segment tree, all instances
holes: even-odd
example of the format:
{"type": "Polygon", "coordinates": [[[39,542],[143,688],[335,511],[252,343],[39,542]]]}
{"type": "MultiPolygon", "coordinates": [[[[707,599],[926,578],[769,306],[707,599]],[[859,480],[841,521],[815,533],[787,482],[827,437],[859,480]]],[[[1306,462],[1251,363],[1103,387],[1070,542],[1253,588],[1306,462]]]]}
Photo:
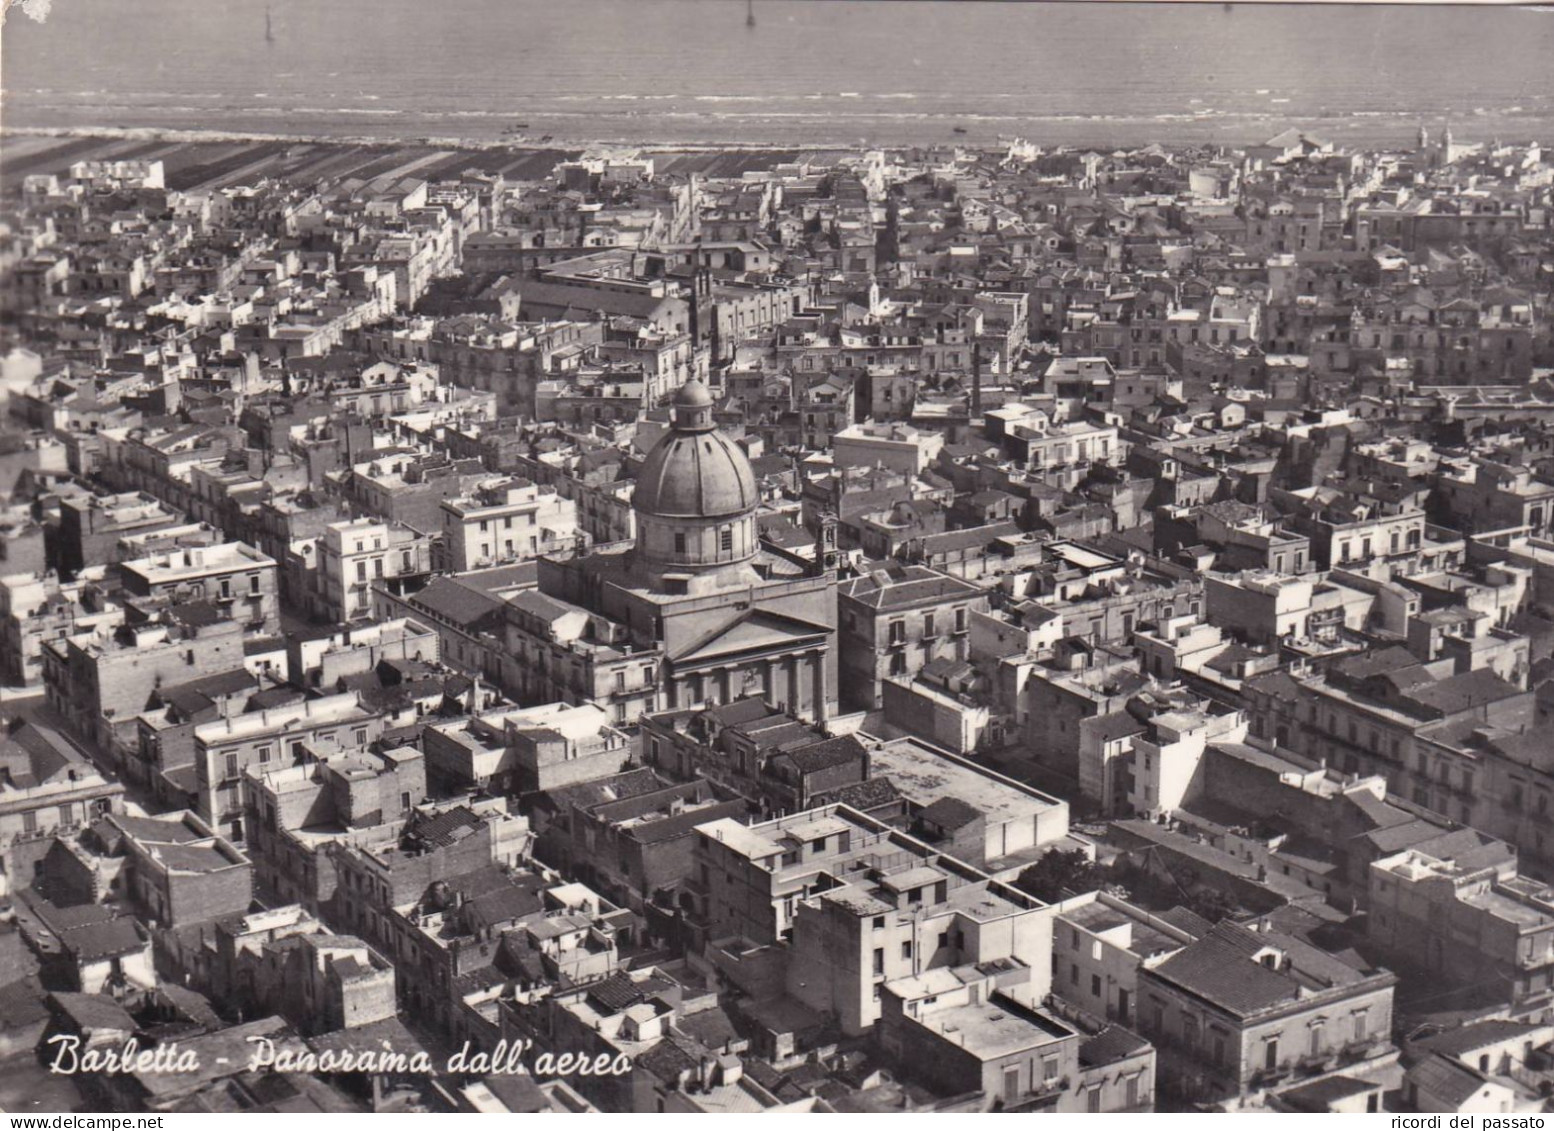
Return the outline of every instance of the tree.
{"type": "Polygon", "coordinates": [[[1202,887],[1191,892],[1187,899],[1183,901],[1183,906],[1210,922],[1215,923],[1234,916],[1241,910],[1234,898],[1218,888],[1202,887]]]}
{"type": "Polygon", "coordinates": [[[1108,881],[1106,871],[1089,858],[1083,850],[1078,848],[1071,850],[1052,849],[1019,875],[1014,886],[1026,893],[1045,902],[1054,902],[1069,896],[1099,889],[1108,881]]]}

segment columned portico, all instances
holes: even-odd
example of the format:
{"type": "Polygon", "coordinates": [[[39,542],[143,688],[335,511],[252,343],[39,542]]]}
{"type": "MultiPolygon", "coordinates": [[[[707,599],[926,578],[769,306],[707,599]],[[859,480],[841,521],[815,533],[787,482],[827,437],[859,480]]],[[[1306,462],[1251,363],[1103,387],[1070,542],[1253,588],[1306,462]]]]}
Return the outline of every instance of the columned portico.
{"type": "Polygon", "coordinates": [[[667,683],[669,706],[674,710],[701,707],[757,695],[792,712],[796,717],[818,722],[826,717],[827,694],[825,641],[808,634],[793,642],[795,646],[762,655],[736,654],[687,657],[672,661],[667,683]],[[699,684],[702,692],[699,699],[695,693],[699,684]]]}

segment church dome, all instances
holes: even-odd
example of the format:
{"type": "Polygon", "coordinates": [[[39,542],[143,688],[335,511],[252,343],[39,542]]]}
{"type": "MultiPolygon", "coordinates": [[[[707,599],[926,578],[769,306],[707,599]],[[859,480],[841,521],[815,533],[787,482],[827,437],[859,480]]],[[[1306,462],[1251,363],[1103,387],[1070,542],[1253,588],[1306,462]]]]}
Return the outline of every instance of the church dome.
{"type": "Polygon", "coordinates": [[[741,447],[717,429],[711,418],[712,399],[705,386],[693,379],[675,395],[673,426],[650,451],[637,477],[632,506],[640,513],[669,518],[723,518],[751,512],[759,501],[754,472],[741,447]]]}

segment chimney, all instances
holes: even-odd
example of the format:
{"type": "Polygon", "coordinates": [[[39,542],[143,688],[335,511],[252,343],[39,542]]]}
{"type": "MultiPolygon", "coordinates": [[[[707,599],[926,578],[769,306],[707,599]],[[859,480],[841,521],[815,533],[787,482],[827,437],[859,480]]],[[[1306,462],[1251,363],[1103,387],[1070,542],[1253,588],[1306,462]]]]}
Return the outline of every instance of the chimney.
{"type": "Polygon", "coordinates": [[[972,385],[970,401],[970,415],[974,420],[982,415],[981,389],[982,373],[982,351],[979,343],[974,343],[972,353],[972,385]]]}

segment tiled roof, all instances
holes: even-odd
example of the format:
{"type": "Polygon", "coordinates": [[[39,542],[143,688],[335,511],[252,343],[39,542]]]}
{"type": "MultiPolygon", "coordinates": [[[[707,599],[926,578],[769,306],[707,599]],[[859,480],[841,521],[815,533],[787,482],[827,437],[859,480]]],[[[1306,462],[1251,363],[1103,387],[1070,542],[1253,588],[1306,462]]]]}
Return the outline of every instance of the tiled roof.
{"type": "Polygon", "coordinates": [[[880,777],[840,788],[812,798],[815,806],[840,803],[865,813],[870,809],[897,801],[902,795],[894,783],[887,777],[880,777]]]}
{"type": "Polygon", "coordinates": [[[1499,1019],[1491,1019],[1462,1026],[1418,1041],[1415,1047],[1449,1057],[1455,1058],[1493,1044],[1530,1038],[1540,1031],[1540,1027],[1499,1019]]]}
{"type": "Polygon", "coordinates": [[[1279,1098],[1287,1105],[1302,1111],[1321,1112],[1330,1110],[1332,1104],[1349,1097],[1380,1089],[1380,1085],[1367,1080],[1338,1075],[1300,1085],[1279,1093],[1279,1098]]]}
{"type": "Polygon", "coordinates": [[[504,602],[453,579],[444,577],[436,579],[414,595],[412,603],[468,629],[488,615],[500,611],[504,602]]]}
{"type": "Polygon", "coordinates": [[[404,834],[429,845],[442,846],[451,845],[482,825],[482,819],[466,806],[461,805],[435,814],[416,813],[408,824],[404,834]]]}
{"type": "Polygon", "coordinates": [[[672,1039],[664,1039],[636,1057],[634,1063],[637,1068],[645,1069],[667,1084],[675,1083],[683,1072],[696,1070],[699,1061],[672,1039]]]}
{"type": "Polygon", "coordinates": [[[1087,1039],[1080,1046],[1079,1055],[1081,1066],[1092,1067],[1108,1065],[1132,1056],[1150,1047],[1150,1043],[1132,1032],[1118,1025],[1109,1025],[1094,1036],[1087,1039]]]}
{"type": "Polygon", "coordinates": [[[800,773],[812,773],[858,761],[864,752],[863,744],[854,736],[846,735],[819,741],[799,748],[784,751],[775,757],[788,760],[800,773]]]}
{"type": "Polygon", "coordinates": [[[665,784],[650,767],[642,767],[606,778],[553,788],[542,793],[559,812],[570,806],[587,809],[599,804],[633,797],[661,789],[665,784]]]}
{"type": "Polygon", "coordinates": [[[586,996],[603,1011],[609,1013],[618,1013],[643,1000],[645,995],[641,986],[626,975],[618,973],[589,987],[586,996]]]}
{"type": "Polygon", "coordinates": [[[1156,974],[1237,1015],[1249,1015],[1298,998],[1298,984],[1291,978],[1253,961],[1245,940],[1232,933],[1216,930],[1170,957],[1155,970],[1156,974]]]}
{"type": "Polygon", "coordinates": [[[45,994],[37,977],[25,977],[0,986],[0,1033],[10,1029],[19,1029],[45,1018],[49,1014],[45,1001],[45,994]]]}
{"type": "Polygon", "coordinates": [[[139,1026],[133,1018],[115,999],[103,995],[66,992],[56,992],[49,995],[49,1004],[79,1032],[85,1034],[93,1031],[114,1030],[133,1034],[139,1026]]]}
{"type": "Polygon", "coordinates": [[[1486,1078],[1474,1070],[1441,1054],[1433,1053],[1408,1071],[1406,1078],[1423,1092],[1456,1108],[1472,1098],[1487,1082],[1486,1078]]]}
{"type": "Polygon", "coordinates": [[[114,918],[102,922],[90,923],[62,932],[60,937],[62,945],[78,961],[93,961],[104,958],[115,957],[141,949],[147,945],[134,920],[127,918],[114,918]]]}
{"type": "Polygon", "coordinates": [[[948,831],[952,831],[966,826],[984,817],[984,813],[968,803],[958,798],[947,796],[938,799],[922,809],[918,814],[919,819],[930,822],[948,831]]]}

